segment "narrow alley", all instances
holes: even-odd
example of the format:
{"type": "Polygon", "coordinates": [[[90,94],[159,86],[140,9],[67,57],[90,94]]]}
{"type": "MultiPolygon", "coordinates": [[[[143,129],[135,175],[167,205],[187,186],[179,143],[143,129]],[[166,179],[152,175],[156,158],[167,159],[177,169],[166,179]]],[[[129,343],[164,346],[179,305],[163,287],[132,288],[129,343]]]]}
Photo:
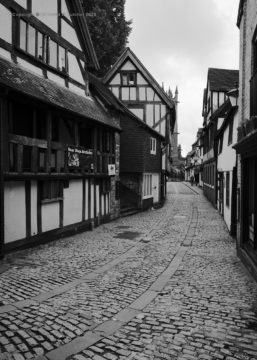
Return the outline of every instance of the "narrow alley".
{"type": "Polygon", "coordinates": [[[190,360],[196,359],[257,360],[257,285],[237,257],[235,240],[231,238],[220,215],[205,198],[199,188],[183,183],[168,183],[168,195],[165,205],[159,209],[153,209],[100,226],[93,231],[62,239],[37,247],[8,254],[4,259],[0,276],[0,360],[15,360],[34,359],[69,360],[173,359],[190,360]]]}

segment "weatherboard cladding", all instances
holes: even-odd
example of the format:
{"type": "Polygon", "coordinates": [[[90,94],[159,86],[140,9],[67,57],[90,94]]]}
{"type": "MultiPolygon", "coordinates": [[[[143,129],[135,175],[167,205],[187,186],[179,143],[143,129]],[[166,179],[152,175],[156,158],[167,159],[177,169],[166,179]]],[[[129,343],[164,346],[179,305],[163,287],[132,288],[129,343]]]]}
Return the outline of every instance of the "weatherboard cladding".
{"type": "Polygon", "coordinates": [[[208,79],[210,90],[211,91],[221,91],[225,92],[232,89],[236,87],[238,87],[239,79],[239,71],[237,70],[220,69],[214,68],[209,68],[208,73],[208,79]]]}
{"type": "Polygon", "coordinates": [[[160,139],[156,138],[156,148],[157,150],[156,155],[150,155],[150,138],[152,137],[152,133],[148,129],[144,127],[137,121],[126,116],[121,116],[121,127],[122,129],[120,141],[121,141],[120,168],[121,173],[124,172],[132,173],[133,172],[139,173],[146,172],[161,172],[161,143],[160,139]]]}
{"type": "Polygon", "coordinates": [[[85,117],[89,119],[94,120],[104,125],[116,128],[119,128],[111,117],[91,98],[81,96],[59,85],[52,81],[36,75],[7,60],[0,58],[0,84],[1,84],[15,91],[20,92],[33,98],[57,107],[71,112],[79,116],[85,117]]]}

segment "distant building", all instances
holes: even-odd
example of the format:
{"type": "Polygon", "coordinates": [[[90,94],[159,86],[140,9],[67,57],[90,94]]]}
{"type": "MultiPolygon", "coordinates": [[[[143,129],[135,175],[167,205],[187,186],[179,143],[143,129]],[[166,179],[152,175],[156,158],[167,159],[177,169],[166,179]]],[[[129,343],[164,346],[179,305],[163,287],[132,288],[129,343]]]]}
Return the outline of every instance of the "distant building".
{"type": "MultiPolygon", "coordinates": [[[[178,99],[178,90],[176,90],[174,98],[170,90],[167,94],[161,87],[131,50],[127,48],[106,75],[104,81],[109,87],[116,97],[122,101],[140,120],[151,127],[165,138],[162,149],[162,184],[165,178],[171,174],[171,167],[173,160],[176,162],[178,157],[178,153],[177,149],[178,145],[177,138],[178,134],[177,127],[177,116],[176,118],[178,99]]],[[[164,192],[161,197],[165,197],[165,187],[164,192]]]]}
{"type": "Polygon", "coordinates": [[[237,86],[239,78],[239,70],[229,70],[225,69],[209,68],[207,76],[207,85],[204,90],[203,101],[203,113],[202,111],[203,119],[203,190],[205,195],[212,203],[215,207],[217,200],[217,185],[216,181],[217,173],[217,155],[215,152],[214,143],[218,125],[219,119],[225,117],[225,112],[226,106],[223,104],[228,100],[227,92],[237,86]]]}
{"type": "Polygon", "coordinates": [[[238,254],[257,279],[257,11],[256,13],[257,4],[256,0],[240,0],[237,25],[240,29],[240,70],[239,93],[239,118],[238,141],[235,147],[237,153],[238,173],[238,183],[237,187],[238,199],[238,220],[237,243],[238,254]]]}
{"type": "Polygon", "coordinates": [[[203,138],[202,140],[203,129],[199,127],[197,134],[197,138],[195,142],[192,146],[192,150],[187,154],[185,162],[185,180],[190,182],[193,176],[194,182],[194,183],[200,186],[201,188],[203,185],[203,181],[202,177],[203,171],[203,138]]]}

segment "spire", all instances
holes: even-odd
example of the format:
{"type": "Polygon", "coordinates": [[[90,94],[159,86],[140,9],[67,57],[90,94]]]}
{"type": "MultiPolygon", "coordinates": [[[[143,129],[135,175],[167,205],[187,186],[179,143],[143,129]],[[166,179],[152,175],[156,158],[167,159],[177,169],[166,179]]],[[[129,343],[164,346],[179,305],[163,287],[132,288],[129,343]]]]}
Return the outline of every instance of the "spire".
{"type": "Polygon", "coordinates": [[[178,102],[178,93],[179,95],[178,91],[178,87],[176,85],[175,96],[175,101],[178,102]]]}

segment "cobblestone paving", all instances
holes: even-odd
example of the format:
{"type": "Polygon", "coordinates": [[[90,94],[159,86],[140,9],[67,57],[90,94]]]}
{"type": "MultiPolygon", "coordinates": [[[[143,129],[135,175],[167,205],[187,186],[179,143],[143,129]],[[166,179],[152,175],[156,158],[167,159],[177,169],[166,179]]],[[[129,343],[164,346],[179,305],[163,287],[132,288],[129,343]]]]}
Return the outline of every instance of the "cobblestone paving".
{"type": "Polygon", "coordinates": [[[32,249],[11,254],[4,262],[12,267],[0,276],[0,282],[5,285],[3,303],[13,305],[11,309],[0,312],[0,360],[43,359],[48,359],[48,353],[71,344],[77,339],[97,330],[98,326],[106,321],[115,323],[117,314],[124,309],[129,309],[130,305],[147,291],[171,263],[181,246],[185,246],[186,254],[174,274],[161,291],[157,292],[154,300],[110,336],[104,334],[92,345],[73,352],[78,354],[64,356],[61,360],[103,360],[138,359],[142,360],[177,359],[188,360],[192,359],[257,360],[257,285],[248,275],[235,254],[235,242],[230,237],[220,216],[205,199],[179,184],[177,188],[173,185],[166,205],[161,209],[139,214],[113,222],[86,233],[32,249]],[[94,274],[64,291],[37,301],[33,297],[42,292],[51,290],[80,278],[87,274],[94,274]],[[97,273],[97,269],[131,249],[123,260],[105,271],[97,273]],[[33,299],[20,305],[18,301],[23,299],[33,299]],[[25,292],[17,292],[22,288],[25,292]]]}

